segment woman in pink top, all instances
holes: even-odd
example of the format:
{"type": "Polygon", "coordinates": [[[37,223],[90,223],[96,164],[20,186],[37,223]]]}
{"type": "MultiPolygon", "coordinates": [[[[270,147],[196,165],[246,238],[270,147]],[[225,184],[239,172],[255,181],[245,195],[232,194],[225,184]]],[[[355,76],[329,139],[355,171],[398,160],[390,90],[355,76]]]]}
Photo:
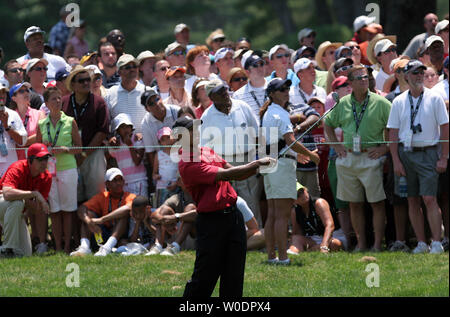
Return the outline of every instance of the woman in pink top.
{"type": "Polygon", "coordinates": [[[86,29],[86,24],[83,20],[80,25],[81,26],[74,29],[72,37],[68,40],[64,54],[65,59],[69,56],[77,56],[78,58],[82,58],[89,50],[88,44],[84,39],[84,37],[86,29]]]}
{"type": "Polygon", "coordinates": [[[36,133],[38,128],[38,124],[39,120],[45,118],[44,112],[34,109],[30,107],[30,93],[25,93],[23,94],[17,94],[13,96],[11,103],[13,108],[15,108],[21,118],[28,135],[27,143],[25,144],[24,149],[17,149],[17,155],[19,160],[26,159],[25,149],[32,144],[36,142],[36,133]]]}

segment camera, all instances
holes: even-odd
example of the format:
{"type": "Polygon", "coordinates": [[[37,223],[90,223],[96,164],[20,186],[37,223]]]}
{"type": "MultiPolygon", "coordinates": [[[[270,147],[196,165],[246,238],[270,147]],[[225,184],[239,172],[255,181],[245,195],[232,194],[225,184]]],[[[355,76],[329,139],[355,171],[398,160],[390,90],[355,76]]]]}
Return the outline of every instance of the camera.
{"type": "Polygon", "coordinates": [[[416,124],[418,125],[413,125],[412,128],[413,134],[420,133],[422,132],[422,129],[421,124],[416,124]]]}

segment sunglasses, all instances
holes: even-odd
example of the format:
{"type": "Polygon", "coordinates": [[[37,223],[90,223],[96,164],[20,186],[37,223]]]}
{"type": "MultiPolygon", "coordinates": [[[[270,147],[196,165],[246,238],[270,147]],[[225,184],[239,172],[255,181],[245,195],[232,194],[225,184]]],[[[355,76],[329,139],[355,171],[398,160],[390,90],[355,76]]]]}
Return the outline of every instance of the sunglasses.
{"type": "Polygon", "coordinates": [[[311,54],[313,53],[309,54],[304,54],[300,57],[303,58],[309,58],[307,59],[311,58],[314,58],[315,56],[315,54],[311,54]]]}
{"type": "Polygon", "coordinates": [[[367,75],[363,75],[361,76],[357,76],[356,75],[355,80],[361,81],[369,78],[369,76],[367,75]]]}
{"type": "Polygon", "coordinates": [[[171,55],[178,56],[182,56],[186,55],[186,51],[182,50],[184,51],[175,51],[170,54],[171,55]]]}
{"type": "Polygon", "coordinates": [[[245,82],[249,79],[246,77],[237,77],[232,79],[231,78],[231,82],[242,82],[240,81],[245,82]]]}
{"type": "Polygon", "coordinates": [[[285,92],[287,91],[290,90],[290,87],[288,86],[284,86],[280,88],[276,91],[285,92]]]}
{"type": "Polygon", "coordinates": [[[150,98],[149,101],[146,103],[148,104],[146,105],[151,107],[157,104],[160,100],[161,99],[160,96],[157,95],[155,99],[153,100],[155,101],[150,101],[150,98]]]}
{"type": "Polygon", "coordinates": [[[347,71],[348,70],[354,67],[352,66],[354,65],[347,65],[349,66],[344,66],[340,68],[336,71],[336,73],[341,72],[347,71]]]}
{"type": "Polygon", "coordinates": [[[265,62],[261,61],[262,62],[259,62],[255,64],[251,65],[251,67],[256,68],[264,67],[265,66],[265,62]]]}
{"type": "Polygon", "coordinates": [[[337,89],[344,88],[350,85],[347,83],[345,83],[341,85],[336,88],[337,89]]]}
{"type": "Polygon", "coordinates": [[[284,53],[286,54],[277,54],[275,57],[278,59],[280,59],[284,57],[289,58],[290,56],[290,54],[288,53],[284,53]]]}
{"type": "Polygon", "coordinates": [[[224,38],[218,38],[214,40],[212,41],[214,42],[222,42],[226,39],[224,38]]]}
{"type": "Polygon", "coordinates": [[[25,88],[26,89],[21,89],[17,91],[18,94],[29,93],[30,92],[29,89],[25,88]]]}
{"type": "Polygon", "coordinates": [[[131,64],[127,65],[120,68],[124,70],[136,69],[137,67],[137,65],[131,64]]]}
{"type": "Polygon", "coordinates": [[[354,46],[348,46],[348,48],[350,48],[352,50],[356,48],[356,49],[360,50],[360,46],[358,45],[354,46]]]}
{"type": "Polygon", "coordinates": [[[415,70],[410,73],[414,75],[420,75],[418,74],[422,75],[424,74],[424,70],[422,69],[417,69],[419,70],[415,70]]]}
{"type": "Polygon", "coordinates": [[[81,78],[77,80],[75,80],[73,81],[80,84],[89,83],[91,82],[91,78],[89,77],[85,77],[87,78],[81,78]]]}
{"type": "Polygon", "coordinates": [[[43,157],[36,157],[35,159],[39,162],[47,161],[49,158],[49,156],[45,156],[43,157]]]}
{"type": "Polygon", "coordinates": [[[36,67],[32,69],[30,70],[32,71],[46,71],[49,69],[46,67],[36,67]]]}
{"type": "MultiPolygon", "coordinates": [[[[386,50],[387,51],[381,52],[386,55],[387,54],[391,53],[392,52],[397,52],[396,48],[394,47],[391,48],[386,50]]],[[[381,53],[380,51],[379,56],[381,53]]]]}
{"type": "Polygon", "coordinates": [[[13,69],[9,69],[8,72],[15,73],[20,73],[22,72],[23,74],[24,70],[21,68],[11,68],[13,69]]]}

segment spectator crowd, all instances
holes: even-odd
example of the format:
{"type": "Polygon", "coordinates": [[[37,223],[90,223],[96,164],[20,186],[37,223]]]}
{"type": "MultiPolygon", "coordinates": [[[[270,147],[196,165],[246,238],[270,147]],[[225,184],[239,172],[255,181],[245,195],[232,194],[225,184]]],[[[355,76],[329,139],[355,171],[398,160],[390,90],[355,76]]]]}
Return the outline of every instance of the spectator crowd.
{"type": "Polygon", "coordinates": [[[190,26],[183,24],[175,25],[173,42],[155,53],[145,50],[134,57],[126,48],[125,34],[116,28],[100,39],[94,51],[84,39],[87,21],[71,29],[64,22],[67,15],[63,8],[60,21],[47,33],[38,26],[31,26],[24,31],[24,56],[2,62],[0,82],[0,258],[45,254],[52,249],[73,256],[104,256],[113,253],[174,256],[183,250],[195,248],[197,215],[206,212],[187,185],[193,182],[178,171],[180,158],[177,119],[192,120],[199,137],[190,138],[204,150],[211,149],[232,167],[240,167],[266,155],[276,158],[276,166],[261,167],[259,174],[230,182],[237,195],[236,208],[242,213],[247,234],[247,250],[264,250],[269,264],[289,265],[291,257],[307,251],[327,253],[341,250],[350,251],[433,253],[448,251],[449,222],[448,171],[449,145],[449,20],[429,13],[423,19],[424,33],[413,37],[403,53],[397,50],[397,35],[384,35],[383,27],[367,16],[356,17],[353,26],[354,36],[344,43],[332,42],[315,43],[316,32],[308,27],[298,32],[298,47],[290,48],[282,42],[268,49],[256,49],[246,36],[232,42],[221,29],[214,30],[202,44],[190,43],[190,26]]]}

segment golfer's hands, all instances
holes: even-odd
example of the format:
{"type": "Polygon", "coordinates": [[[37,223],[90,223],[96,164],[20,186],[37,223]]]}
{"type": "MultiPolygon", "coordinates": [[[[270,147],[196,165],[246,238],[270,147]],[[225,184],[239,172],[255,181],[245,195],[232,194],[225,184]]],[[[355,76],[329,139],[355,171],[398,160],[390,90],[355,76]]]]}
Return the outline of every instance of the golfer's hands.
{"type": "Polygon", "coordinates": [[[277,160],[271,157],[266,157],[257,160],[258,166],[263,166],[272,165],[270,164],[275,165],[277,161],[277,160]]]}

